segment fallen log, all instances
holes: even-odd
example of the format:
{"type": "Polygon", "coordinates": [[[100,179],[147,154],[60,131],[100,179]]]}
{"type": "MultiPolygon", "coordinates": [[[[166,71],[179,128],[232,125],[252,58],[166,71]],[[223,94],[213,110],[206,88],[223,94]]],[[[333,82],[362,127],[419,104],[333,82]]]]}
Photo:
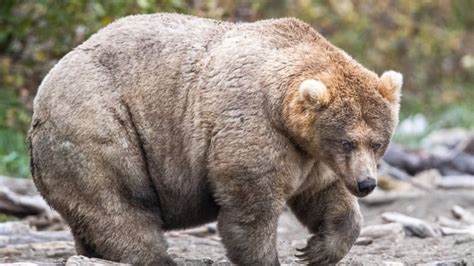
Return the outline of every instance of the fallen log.
{"type": "Polygon", "coordinates": [[[34,184],[31,179],[25,178],[17,178],[2,176],[0,174],[0,187],[6,187],[10,190],[18,194],[25,195],[38,195],[38,193],[34,184]]]}
{"type": "Polygon", "coordinates": [[[458,229],[466,227],[466,224],[462,222],[457,220],[453,220],[449,218],[443,216],[439,216],[437,219],[437,223],[443,227],[447,227],[454,228],[458,229]]]}
{"type": "Polygon", "coordinates": [[[438,188],[449,189],[474,189],[474,176],[472,175],[460,175],[456,176],[446,176],[435,181],[438,188]]]}
{"type": "Polygon", "coordinates": [[[462,235],[466,234],[470,235],[474,235],[474,226],[468,226],[470,227],[462,228],[455,228],[445,227],[441,227],[441,231],[443,235],[462,235]]]}
{"type": "Polygon", "coordinates": [[[3,247],[9,245],[25,244],[32,243],[40,243],[56,241],[72,241],[73,237],[69,231],[36,231],[32,229],[29,225],[23,222],[8,222],[4,223],[0,223],[0,247],[3,247]]]}
{"type": "Polygon", "coordinates": [[[388,237],[403,238],[405,237],[405,233],[404,228],[400,223],[387,223],[389,224],[373,225],[367,226],[363,228],[362,229],[360,233],[360,237],[363,237],[373,239],[383,238],[388,237]]]}
{"type": "Polygon", "coordinates": [[[359,237],[354,244],[354,245],[365,246],[369,245],[373,243],[373,239],[372,239],[368,237],[359,237]]]}
{"type": "Polygon", "coordinates": [[[35,243],[25,244],[9,245],[0,249],[0,257],[13,256],[17,258],[33,259],[42,258],[56,258],[60,259],[66,257],[74,255],[75,253],[74,243],[71,241],[54,241],[52,242],[35,243]]]}
{"type": "Polygon", "coordinates": [[[121,266],[129,265],[131,264],[127,264],[110,261],[96,258],[89,258],[84,256],[76,255],[75,256],[71,256],[66,262],[66,266],[80,265],[97,266],[104,266],[108,265],[121,266]]]}
{"type": "Polygon", "coordinates": [[[439,227],[430,224],[420,219],[412,217],[407,216],[400,213],[392,212],[387,212],[382,214],[382,219],[389,222],[393,222],[400,223],[403,227],[407,235],[411,235],[416,236],[421,238],[432,237],[437,237],[441,236],[441,231],[439,227]]]}
{"type": "Polygon", "coordinates": [[[407,191],[383,191],[376,188],[371,194],[364,198],[358,200],[363,204],[369,206],[376,206],[388,204],[392,203],[400,199],[407,199],[416,198],[422,196],[425,192],[419,190],[407,191]]]}
{"type": "Polygon", "coordinates": [[[48,205],[40,195],[25,195],[19,194],[11,190],[7,187],[0,187],[0,212],[5,213],[11,214],[16,216],[23,217],[29,215],[35,215],[47,212],[51,212],[51,209],[48,205]]]}
{"type": "Polygon", "coordinates": [[[422,171],[432,169],[437,169],[444,175],[458,175],[465,174],[474,175],[474,156],[468,153],[466,153],[462,147],[457,147],[445,153],[430,153],[426,151],[416,150],[410,150],[396,144],[391,144],[388,148],[383,158],[385,162],[394,167],[406,171],[408,174],[413,175],[422,171]]]}

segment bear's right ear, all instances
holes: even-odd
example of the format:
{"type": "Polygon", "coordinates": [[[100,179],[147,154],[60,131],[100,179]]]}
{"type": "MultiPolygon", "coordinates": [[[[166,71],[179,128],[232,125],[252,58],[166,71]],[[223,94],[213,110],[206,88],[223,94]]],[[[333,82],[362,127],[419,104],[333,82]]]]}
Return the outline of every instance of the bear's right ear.
{"type": "Polygon", "coordinates": [[[401,90],[403,82],[403,78],[402,74],[392,70],[383,73],[380,78],[381,83],[379,89],[379,91],[383,97],[393,104],[398,104],[400,100],[401,94],[401,90]]]}
{"type": "Polygon", "coordinates": [[[329,103],[330,99],[330,94],[325,84],[318,80],[311,79],[307,79],[302,82],[299,87],[299,95],[302,100],[311,107],[318,109],[324,107],[329,103]]]}

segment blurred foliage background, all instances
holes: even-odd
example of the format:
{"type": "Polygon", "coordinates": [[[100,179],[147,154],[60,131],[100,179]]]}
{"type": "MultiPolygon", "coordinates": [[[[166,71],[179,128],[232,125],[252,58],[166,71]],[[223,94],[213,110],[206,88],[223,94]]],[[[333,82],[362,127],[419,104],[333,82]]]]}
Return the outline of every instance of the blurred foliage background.
{"type": "Polygon", "coordinates": [[[372,0],[281,0],[256,0],[252,1],[212,0],[71,0],[67,1],[51,0],[0,0],[0,174],[18,176],[29,176],[26,136],[30,121],[33,100],[37,87],[50,68],[64,55],[99,29],[116,19],[131,14],[162,12],[175,12],[231,21],[253,21],[261,19],[290,16],[297,17],[311,24],[334,44],[342,48],[364,65],[380,74],[386,69],[394,69],[403,73],[405,80],[401,119],[417,113],[423,113],[428,119],[431,128],[462,126],[472,128],[474,123],[474,0],[435,0],[431,1],[393,0],[382,1],[372,0]]]}

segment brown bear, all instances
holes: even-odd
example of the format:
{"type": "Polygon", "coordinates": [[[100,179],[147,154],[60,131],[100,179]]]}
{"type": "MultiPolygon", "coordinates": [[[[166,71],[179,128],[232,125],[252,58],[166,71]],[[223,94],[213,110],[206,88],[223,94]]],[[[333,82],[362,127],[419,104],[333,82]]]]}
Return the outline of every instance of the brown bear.
{"type": "Polygon", "coordinates": [[[343,51],[333,46],[308,25],[296,19],[288,18],[236,24],[175,14],[152,14],[126,17],[110,24],[62,58],[43,80],[34,103],[34,114],[29,136],[32,174],[37,187],[45,199],[70,224],[78,254],[134,264],[154,265],[175,264],[166,252],[167,247],[163,231],[192,227],[217,220],[219,232],[230,260],[238,265],[279,265],[275,233],[278,219],[286,204],[313,235],[298,257],[310,264],[333,264],[342,259],[358,237],[362,219],[356,197],[366,196],[376,185],[376,165],[388,144],[397,122],[402,76],[390,70],[379,77],[356,62],[343,51]]]}

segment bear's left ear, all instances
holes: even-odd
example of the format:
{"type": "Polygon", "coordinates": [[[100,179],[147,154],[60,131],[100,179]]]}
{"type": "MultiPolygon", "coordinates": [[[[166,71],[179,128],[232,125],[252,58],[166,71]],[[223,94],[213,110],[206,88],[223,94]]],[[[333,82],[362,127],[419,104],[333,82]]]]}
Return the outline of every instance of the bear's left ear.
{"type": "Polygon", "coordinates": [[[399,104],[401,95],[401,90],[403,82],[403,77],[401,73],[392,70],[384,72],[380,77],[379,91],[381,95],[391,103],[397,105],[399,104]]]}

